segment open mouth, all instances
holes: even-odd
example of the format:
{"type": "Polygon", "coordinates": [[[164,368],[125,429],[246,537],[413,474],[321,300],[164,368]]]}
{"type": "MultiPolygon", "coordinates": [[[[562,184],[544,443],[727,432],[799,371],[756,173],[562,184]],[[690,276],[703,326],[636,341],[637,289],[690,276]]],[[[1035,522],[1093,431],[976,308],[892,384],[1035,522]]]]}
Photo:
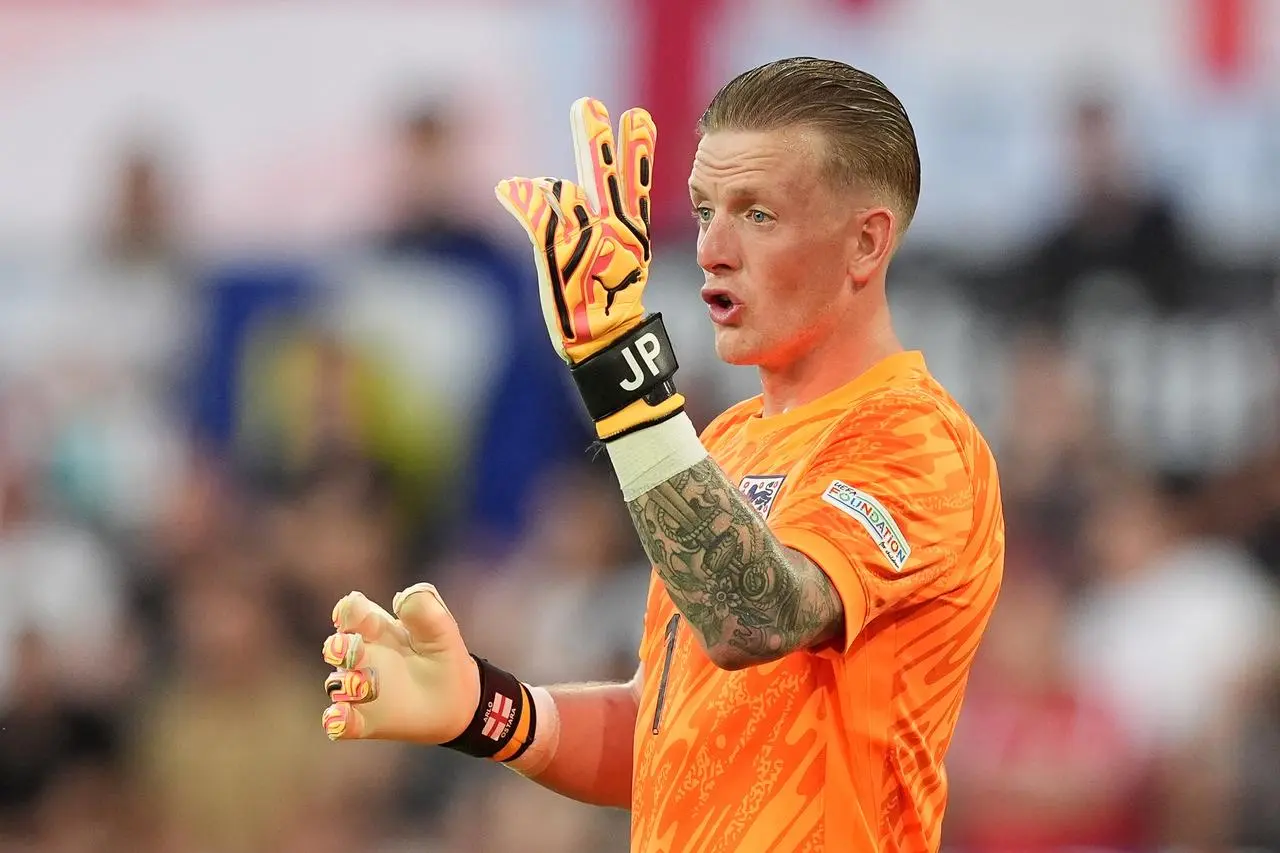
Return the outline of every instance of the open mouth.
{"type": "Polygon", "coordinates": [[[711,289],[707,289],[702,292],[702,297],[707,304],[713,307],[726,310],[732,308],[736,303],[730,294],[725,291],[711,289]]]}

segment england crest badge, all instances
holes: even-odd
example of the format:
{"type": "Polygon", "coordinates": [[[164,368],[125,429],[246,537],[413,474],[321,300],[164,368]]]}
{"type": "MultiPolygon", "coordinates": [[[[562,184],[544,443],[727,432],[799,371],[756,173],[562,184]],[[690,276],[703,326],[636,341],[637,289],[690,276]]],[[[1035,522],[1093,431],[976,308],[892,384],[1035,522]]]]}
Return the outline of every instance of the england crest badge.
{"type": "Polygon", "coordinates": [[[746,476],[741,481],[739,487],[743,495],[747,497],[752,506],[766,519],[785,479],[785,475],[767,475],[765,476],[746,476]]]}

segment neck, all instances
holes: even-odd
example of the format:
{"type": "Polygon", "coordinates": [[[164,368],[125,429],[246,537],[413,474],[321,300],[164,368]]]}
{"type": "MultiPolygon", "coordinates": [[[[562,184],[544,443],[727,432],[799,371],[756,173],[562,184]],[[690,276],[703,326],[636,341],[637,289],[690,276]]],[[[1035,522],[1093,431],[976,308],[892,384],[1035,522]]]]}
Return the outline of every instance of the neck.
{"type": "Polygon", "coordinates": [[[815,400],[850,382],[884,359],[903,350],[890,322],[887,305],[851,322],[839,323],[823,338],[805,350],[802,356],[779,367],[760,366],[759,371],[763,395],[763,415],[770,416],[785,413],[815,400]]]}

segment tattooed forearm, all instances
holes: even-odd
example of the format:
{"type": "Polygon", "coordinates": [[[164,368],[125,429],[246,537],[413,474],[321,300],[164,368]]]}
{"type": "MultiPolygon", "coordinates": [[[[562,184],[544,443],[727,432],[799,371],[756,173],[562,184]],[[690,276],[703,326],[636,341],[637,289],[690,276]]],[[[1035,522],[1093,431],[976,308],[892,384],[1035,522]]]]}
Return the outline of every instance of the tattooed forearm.
{"type": "Polygon", "coordinates": [[[711,460],[705,460],[628,503],[630,512],[643,544],[675,604],[721,662],[737,666],[774,659],[831,637],[840,628],[841,606],[826,576],[805,557],[780,545],[763,520],[711,460]]]}

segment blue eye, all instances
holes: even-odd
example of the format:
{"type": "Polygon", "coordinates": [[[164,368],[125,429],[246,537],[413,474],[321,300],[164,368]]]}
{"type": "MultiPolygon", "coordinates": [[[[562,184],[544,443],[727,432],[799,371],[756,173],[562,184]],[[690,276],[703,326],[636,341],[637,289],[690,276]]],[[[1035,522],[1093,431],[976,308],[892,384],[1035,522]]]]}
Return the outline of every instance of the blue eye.
{"type": "Polygon", "coordinates": [[[711,220],[712,212],[710,208],[703,206],[701,206],[694,209],[694,219],[701,223],[706,223],[711,220]]]}
{"type": "Polygon", "coordinates": [[[757,224],[762,224],[769,221],[770,216],[761,210],[751,210],[749,213],[752,221],[757,224]]]}

